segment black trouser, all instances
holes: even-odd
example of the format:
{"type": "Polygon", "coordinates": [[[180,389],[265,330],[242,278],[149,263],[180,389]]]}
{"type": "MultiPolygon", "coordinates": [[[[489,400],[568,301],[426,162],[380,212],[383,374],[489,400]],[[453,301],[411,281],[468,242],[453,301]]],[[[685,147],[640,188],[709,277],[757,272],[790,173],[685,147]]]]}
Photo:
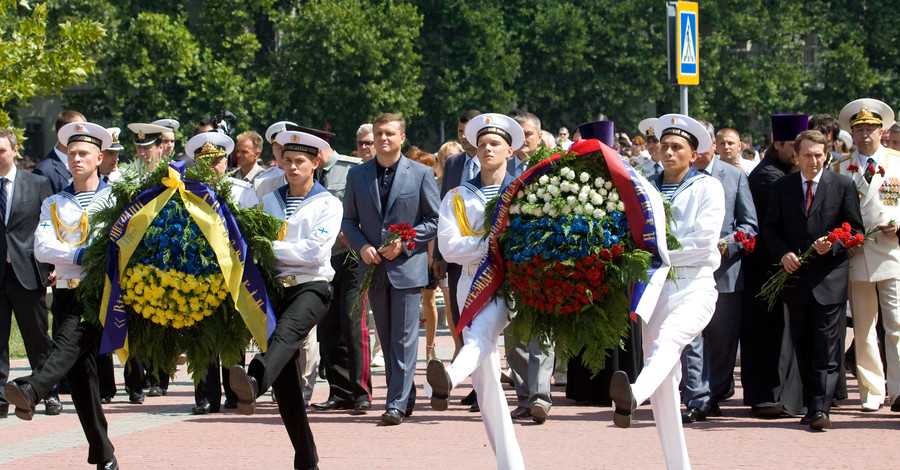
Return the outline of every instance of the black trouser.
{"type": "Polygon", "coordinates": [[[331,283],[333,290],[333,299],[324,318],[318,326],[317,331],[320,346],[321,364],[324,369],[330,387],[329,398],[339,402],[360,402],[371,401],[371,389],[369,333],[365,320],[365,312],[350,312],[358,293],[358,262],[344,253],[332,257],[331,261],[336,274],[331,283]]]}
{"type": "Polygon", "coordinates": [[[302,469],[315,467],[318,461],[316,448],[305,410],[300,372],[299,353],[300,344],[325,315],[332,296],[331,287],[326,281],[304,283],[296,286],[285,288],[284,297],[275,310],[277,322],[276,328],[268,342],[268,347],[265,354],[255,356],[248,367],[248,375],[254,377],[259,385],[258,396],[263,394],[271,384],[278,399],[278,408],[295,451],[294,468],[302,469]]]}
{"type": "Polygon", "coordinates": [[[115,380],[115,370],[111,353],[103,354],[98,354],[96,358],[97,371],[99,382],[99,390],[102,397],[113,397],[117,391],[115,380]]]}
{"type": "Polygon", "coordinates": [[[163,390],[167,390],[170,378],[167,372],[163,368],[159,368],[156,372],[156,376],[152,373],[154,366],[143,361],[139,354],[129,358],[126,362],[124,373],[124,378],[125,388],[127,393],[139,392],[148,386],[160,386],[163,390]]]}
{"type": "Polygon", "coordinates": [[[840,319],[845,313],[846,303],[823,305],[818,303],[811,292],[806,299],[796,302],[787,303],[790,320],[790,327],[803,387],[803,399],[809,413],[820,411],[829,412],[838,380],[839,365],[837,360],[840,347],[839,333],[840,319]]]}
{"type": "Polygon", "coordinates": [[[32,386],[37,396],[42,396],[55,386],[64,375],[70,382],[72,399],[84,432],[89,444],[88,462],[94,464],[109,461],[113,456],[114,449],[108,437],[107,424],[100,402],[101,397],[99,389],[95,358],[102,330],[97,326],[81,321],[83,306],[76,300],[75,291],[71,289],[56,289],[52,307],[54,317],[59,318],[58,327],[54,332],[53,342],[48,359],[29,376],[16,380],[28,383],[32,386]]]}
{"type": "MultiPolygon", "coordinates": [[[[236,403],[238,399],[237,396],[230,387],[230,375],[229,368],[221,366],[220,360],[218,355],[213,355],[210,359],[206,375],[195,385],[195,403],[199,405],[206,403],[210,404],[212,410],[219,410],[221,403],[222,391],[223,385],[226,399],[236,403]],[[221,368],[221,379],[219,372],[221,368]]],[[[245,365],[245,354],[241,354],[240,365],[245,365]]]]}
{"type": "MultiPolygon", "coordinates": [[[[0,286],[0,407],[7,407],[8,405],[2,390],[9,377],[9,337],[13,315],[15,315],[25,348],[30,367],[33,371],[47,358],[52,343],[48,334],[48,314],[46,304],[46,292],[43,287],[33,290],[27,289],[19,282],[10,264],[0,262],[0,269],[6,269],[0,278],[2,282],[0,286]]],[[[56,397],[56,389],[48,391],[47,396],[56,397]]]]}

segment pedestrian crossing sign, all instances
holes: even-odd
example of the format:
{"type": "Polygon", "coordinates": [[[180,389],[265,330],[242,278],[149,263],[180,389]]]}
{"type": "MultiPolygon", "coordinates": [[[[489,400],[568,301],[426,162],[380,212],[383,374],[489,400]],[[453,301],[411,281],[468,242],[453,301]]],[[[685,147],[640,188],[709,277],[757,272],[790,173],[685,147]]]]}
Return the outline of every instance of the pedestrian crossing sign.
{"type": "Polygon", "coordinates": [[[699,50],[698,45],[699,41],[698,28],[698,3],[694,2],[678,1],[677,6],[677,59],[677,84],[682,85],[699,85],[699,50]]]}

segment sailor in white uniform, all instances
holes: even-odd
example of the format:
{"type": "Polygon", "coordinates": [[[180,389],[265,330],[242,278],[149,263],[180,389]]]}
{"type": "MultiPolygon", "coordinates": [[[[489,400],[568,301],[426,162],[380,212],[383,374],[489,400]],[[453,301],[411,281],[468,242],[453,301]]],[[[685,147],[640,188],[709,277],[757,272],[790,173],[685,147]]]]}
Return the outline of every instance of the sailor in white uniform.
{"type": "MultiPolygon", "coordinates": [[[[214,171],[224,175],[227,168],[227,158],[234,149],[234,141],[227,135],[217,132],[207,132],[196,135],[189,140],[185,146],[185,154],[191,156],[196,163],[205,160],[214,171]]],[[[249,182],[228,176],[226,178],[231,185],[231,198],[239,208],[246,209],[257,205],[259,201],[255,192],[249,182]]]]}
{"type": "MultiPolygon", "coordinates": [[[[477,153],[481,166],[480,173],[475,178],[448,192],[441,203],[438,230],[438,244],[445,260],[463,266],[458,284],[457,305],[464,305],[475,275],[488,250],[488,241],[482,238],[488,228],[484,227],[485,204],[514,179],[506,170],[507,161],[524,141],[524,133],[519,124],[505,115],[488,113],[477,116],[467,123],[465,133],[467,140],[477,144],[477,153]]],[[[488,438],[496,455],[498,469],[523,469],[524,462],[515,434],[506,399],[500,380],[500,355],[498,351],[499,336],[509,322],[509,313],[504,300],[496,299],[486,305],[462,331],[464,345],[451,365],[445,368],[440,359],[433,359],[428,363],[426,393],[430,392],[432,407],[440,412],[447,409],[450,391],[471,375],[488,438]]]]}
{"type": "Polygon", "coordinates": [[[272,147],[272,152],[277,164],[268,168],[258,174],[253,183],[253,187],[256,192],[258,197],[262,197],[287,183],[282,165],[282,156],[283,150],[282,145],[276,142],[276,138],[279,133],[289,130],[298,130],[299,126],[293,122],[287,121],[280,121],[271,125],[267,130],[265,134],[266,141],[270,143],[272,147]]]}
{"type": "Polygon", "coordinates": [[[39,225],[35,232],[34,254],[37,261],[55,265],[57,284],[51,309],[61,320],[54,332],[53,345],[45,362],[35,369],[32,375],[20,378],[6,385],[5,393],[10,402],[16,406],[16,416],[30,421],[38,397],[43,397],[65,375],[70,381],[73,401],[84,432],[89,443],[88,462],[100,469],[118,469],[113,448],[108,436],[107,423],[102,409],[96,366],[96,350],[101,334],[101,327],[81,320],[83,308],[75,290],[84,276],[82,268],[82,255],[97,232],[88,224],[90,216],[110,203],[110,187],[98,177],[98,167],[102,159],[102,152],[112,144],[112,136],[102,127],[93,123],[79,122],[65,125],[58,132],[58,141],[67,143],[69,168],[72,174],[72,183],[61,191],[43,201],[39,225]]]}
{"type": "Polygon", "coordinates": [[[649,398],[667,467],[671,469],[689,469],[690,465],[683,431],[678,388],[681,370],[680,359],[684,347],[702,332],[714,313],[717,296],[713,274],[720,264],[721,256],[717,247],[721,227],[725,214],[724,191],[718,180],[692,169],[691,165],[700,152],[707,152],[711,145],[711,138],[703,126],[685,115],[669,114],[659,118],[653,127],[660,137],[664,169],[653,181],[672,206],[671,232],[681,244],[680,249],[668,251],[672,270],[661,291],[657,305],[643,329],[644,365],[633,386],[624,371],[617,371],[611,379],[610,395],[614,403],[614,423],[620,427],[629,427],[634,408],[649,398]]]}
{"type": "Polygon", "coordinates": [[[285,288],[283,297],[274,310],[277,325],[269,340],[267,352],[254,358],[246,371],[239,364],[231,367],[230,384],[238,398],[238,410],[245,415],[254,414],[256,399],[271,385],[279,398],[288,397],[293,399],[278,399],[277,404],[285,426],[295,450],[294,469],[316,468],[318,459],[302,396],[299,357],[299,346],[310,331],[325,315],[332,296],[331,281],[335,273],[330,261],[332,247],[340,230],[343,210],[340,202],[312,177],[318,165],[317,151],[328,147],[326,141],[302,132],[286,131],[278,135],[277,140],[284,147],[283,162],[288,184],[264,196],[260,205],[263,211],[285,221],[280,236],[272,243],[276,259],[275,272],[285,288]]]}

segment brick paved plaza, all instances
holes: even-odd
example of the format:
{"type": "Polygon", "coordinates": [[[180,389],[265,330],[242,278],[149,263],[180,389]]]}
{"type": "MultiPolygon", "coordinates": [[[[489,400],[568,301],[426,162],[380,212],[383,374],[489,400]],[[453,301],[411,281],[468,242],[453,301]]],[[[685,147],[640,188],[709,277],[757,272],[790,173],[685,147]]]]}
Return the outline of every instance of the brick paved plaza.
{"type": "MultiPolygon", "coordinates": [[[[291,468],[293,453],[274,403],[262,396],[255,416],[243,416],[232,410],[205,416],[192,416],[193,386],[183,365],[165,397],[147,398],[143,405],[130,405],[122,389],[122,368],[117,366],[119,393],[105,409],[117,457],[123,469],[204,469],[291,468]]],[[[895,469],[900,458],[900,415],[885,408],[875,413],[860,413],[855,380],[850,381],[850,398],[832,410],[833,429],[817,434],[798,424],[799,419],[760,420],[751,418],[748,408],[741,406],[741,390],[722,406],[724,416],[685,429],[692,466],[701,469],[752,468],[764,469],[850,468],[895,469]]],[[[346,412],[310,412],[311,426],[317,441],[321,469],[490,469],[496,465],[479,416],[457,402],[471,390],[469,381],[454,392],[448,412],[432,412],[421,388],[424,377],[424,339],[420,339],[417,379],[420,399],[413,416],[400,426],[383,426],[379,418],[385,395],[383,368],[374,369],[374,411],[360,417],[346,412]]],[[[554,405],[546,425],[517,422],[516,431],[528,468],[593,469],[664,468],[664,462],[648,405],[638,409],[632,428],[624,430],[613,427],[610,408],[579,406],[566,399],[564,387],[554,387],[554,405]]],[[[0,468],[33,469],[87,469],[87,445],[68,395],[63,395],[64,410],[61,416],[45,417],[41,404],[32,422],[21,421],[12,414],[0,423],[0,468]]],[[[438,330],[437,355],[447,360],[452,353],[452,343],[445,327],[438,330]]],[[[28,373],[27,360],[13,361],[12,378],[28,373]]],[[[320,380],[313,397],[314,403],[327,399],[327,384],[320,380]]],[[[506,389],[510,404],[515,402],[514,391],[506,389]]]]}

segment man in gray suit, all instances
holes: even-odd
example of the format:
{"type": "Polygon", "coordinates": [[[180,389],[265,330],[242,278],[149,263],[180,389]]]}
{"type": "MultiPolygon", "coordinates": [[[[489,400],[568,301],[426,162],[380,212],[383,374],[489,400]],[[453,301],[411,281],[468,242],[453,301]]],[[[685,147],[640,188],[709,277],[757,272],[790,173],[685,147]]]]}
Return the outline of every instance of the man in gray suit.
{"type": "MultiPolygon", "coordinates": [[[[714,274],[718,296],[715,313],[704,331],[685,347],[683,354],[684,378],[683,400],[688,407],[682,414],[684,424],[705,420],[707,416],[722,416],[718,403],[734,394],[733,371],[735,364],[740,328],[743,282],[743,272],[741,268],[742,245],[733,241],[736,231],[742,231],[748,236],[755,236],[758,231],[758,222],[746,174],[738,167],[714,158],[716,146],[714,138],[710,151],[700,154],[693,164],[694,168],[719,180],[725,191],[725,205],[726,213],[720,233],[719,250],[722,256],[720,266],[714,274]]],[[[702,122],[713,137],[713,130],[711,124],[702,122]]]]}
{"type": "Polygon", "coordinates": [[[369,265],[376,264],[375,278],[367,294],[387,363],[385,372],[387,384],[386,411],[381,418],[385,424],[396,425],[412,414],[415,398],[414,374],[416,366],[421,288],[428,283],[427,243],[436,236],[439,202],[438,191],[431,168],[412,161],[402,155],[401,146],[405,139],[405,119],[395,114],[386,113],[379,116],[373,123],[376,158],[349,170],[345,191],[342,230],[349,244],[360,256],[360,278],[364,278],[369,265]],[[390,234],[389,225],[409,223],[417,233],[412,251],[398,240],[382,247],[384,241],[390,234]]]}
{"type": "MultiPolygon", "coordinates": [[[[51,265],[39,264],[34,257],[34,233],[39,223],[42,201],[53,194],[47,178],[18,170],[14,162],[18,150],[16,136],[10,130],[0,129],[0,218],[0,259],[4,266],[0,271],[0,418],[7,418],[9,404],[2,390],[7,382],[9,374],[9,337],[12,317],[14,313],[22,336],[30,366],[35,369],[46,360],[50,346],[50,339],[48,335],[48,312],[45,300],[51,265]]],[[[62,408],[55,390],[51,390],[45,400],[47,415],[58,415],[62,408]]]]}
{"type": "MultiPolygon", "coordinates": [[[[555,361],[553,345],[540,343],[536,338],[527,345],[520,342],[507,351],[507,361],[511,369],[512,380],[517,394],[517,407],[511,414],[512,419],[531,419],[538,424],[543,424],[548,417],[552,402],[550,390],[555,361]]],[[[541,145],[541,123],[539,118],[533,114],[516,110],[509,114],[522,128],[525,136],[525,142],[507,162],[507,170],[513,177],[519,177],[527,168],[527,161],[541,145]]]]}

